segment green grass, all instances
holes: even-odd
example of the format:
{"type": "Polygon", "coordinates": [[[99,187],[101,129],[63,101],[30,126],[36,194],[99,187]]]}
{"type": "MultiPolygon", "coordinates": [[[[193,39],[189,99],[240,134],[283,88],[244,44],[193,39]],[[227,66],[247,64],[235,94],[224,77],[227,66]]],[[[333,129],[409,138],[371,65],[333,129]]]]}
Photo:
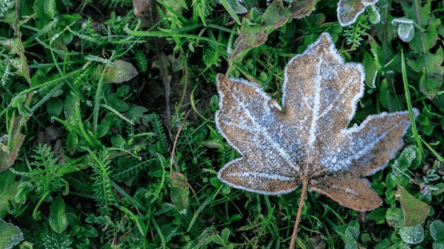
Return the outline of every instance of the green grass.
{"type": "MultiPolygon", "coordinates": [[[[277,102],[281,102],[285,66],[291,57],[302,52],[324,32],[329,32],[345,61],[363,63],[367,72],[376,72],[374,77],[366,77],[365,92],[352,123],[360,123],[371,114],[408,110],[412,124],[404,138],[405,146],[387,168],[368,178],[372,187],[383,200],[383,205],[374,211],[362,213],[343,207],[327,197],[314,192],[308,192],[303,209],[296,247],[303,248],[398,248],[444,248],[444,229],[441,225],[444,194],[444,128],[443,49],[441,39],[444,34],[442,12],[444,3],[433,1],[379,1],[376,6],[382,20],[374,24],[366,12],[346,29],[339,25],[336,14],[337,1],[317,1],[315,10],[308,15],[297,14],[298,19],[288,18],[278,25],[275,15],[268,15],[266,1],[242,1],[247,13],[235,13],[241,8],[231,1],[158,0],[141,20],[133,14],[131,1],[124,0],[88,1],[66,0],[0,0],[0,57],[0,228],[0,247],[29,248],[288,248],[302,189],[280,196],[266,196],[231,188],[217,178],[217,171],[230,161],[240,156],[216,130],[214,113],[219,109],[215,75],[221,73],[233,78],[243,78],[260,84],[277,102]],[[404,218],[417,214],[404,207],[403,199],[412,198],[430,206],[426,221],[413,228],[404,227],[404,218]],[[412,20],[415,33],[407,43],[398,37],[398,24],[391,21],[401,16],[412,20]],[[250,35],[243,42],[245,50],[237,51],[235,42],[240,34],[250,35]],[[396,195],[401,185],[413,198],[396,195]],[[265,41],[254,38],[258,34],[265,34],[265,41]],[[419,115],[414,119],[413,108],[419,109],[419,115]],[[129,74],[138,70],[137,77],[129,74]]],[[[310,10],[310,1],[298,1],[310,10]]]]}

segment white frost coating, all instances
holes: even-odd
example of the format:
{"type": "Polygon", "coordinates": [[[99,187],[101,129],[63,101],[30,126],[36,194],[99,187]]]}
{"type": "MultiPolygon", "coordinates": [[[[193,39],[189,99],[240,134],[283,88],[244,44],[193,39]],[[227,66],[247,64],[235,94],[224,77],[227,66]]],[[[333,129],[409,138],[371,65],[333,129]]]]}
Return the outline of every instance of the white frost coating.
{"type": "Polygon", "coordinates": [[[291,181],[296,180],[296,178],[283,176],[276,174],[271,174],[252,172],[244,172],[240,173],[234,173],[228,174],[229,176],[246,177],[250,176],[255,177],[257,177],[265,179],[276,180],[287,181],[291,181]]]}
{"type": "Polygon", "coordinates": [[[351,80],[350,80],[347,82],[345,88],[344,86],[336,97],[335,100],[332,101],[328,107],[326,107],[320,116],[321,119],[324,115],[325,115],[330,112],[330,111],[333,107],[334,105],[332,104],[335,104],[340,98],[345,91],[348,90],[347,87],[346,87],[347,86],[353,81],[351,80]]]}
{"type": "Polygon", "coordinates": [[[364,68],[362,64],[352,63],[348,63],[344,65],[356,68],[360,73],[361,77],[360,82],[361,82],[360,86],[359,93],[355,95],[355,97],[351,100],[352,114],[349,118],[349,122],[346,124],[348,125],[350,121],[354,115],[356,111],[358,100],[363,96],[364,92],[364,88],[365,72],[364,68]]]}
{"type": "Polygon", "coordinates": [[[409,42],[412,40],[415,33],[415,32],[413,24],[411,24],[401,23],[398,28],[398,35],[401,40],[405,42],[409,42]]]}
{"type": "MultiPolygon", "coordinates": [[[[375,0],[375,1],[371,3],[366,3],[364,0],[363,2],[364,8],[356,13],[354,17],[352,17],[349,21],[345,22],[342,22],[341,20],[341,16],[345,16],[350,13],[353,9],[347,9],[342,7],[343,3],[345,2],[344,0],[340,0],[338,4],[337,10],[337,14],[338,20],[341,26],[345,27],[356,22],[357,19],[360,14],[364,12],[366,7],[370,5],[375,5],[378,1],[379,0],[375,0]]],[[[356,1],[362,1],[360,0],[353,0],[356,1]]],[[[352,8],[356,6],[351,6],[352,8]]]]}
{"type": "Polygon", "coordinates": [[[331,65],[323,65],[323,68],[322,68],[320,73],[323,78],[328,80],[332,80],[337,77],[337,75],[336,70],[338,69],[331,65]]]}
{"type": "Polygon", "coordinates": [[[407,18],[396,18],[392,20],[392,25],[397,25],[401,23],[408,24],[413,24],[413,20],[411,20],[407,18]]]}
{"type": "Polygon", "coordinates": [[[323,60],[322,56],[321,56],[316,66],[316,70],[315,89],[315,94],[314,105],[312,113],[312,120],[309,132],[309,136],[308,143],[310,150],[313,143],[314,143],[316,139],[316,135],[315,135],[317,128],[317,123],[319,116],[319,111],[321,103],[320,102],[320,97],[321,85],[320,87],[321,82],[320,67],[323,61],[323,60]]]}
{"type": "Polygon", "coordinates": [[[376,69],[375,74],[373,78],[372,85],[373,87],[371,88],[375,88],[376,87],[375,83],[378,72],[378,69],[377,71],[376,69]]]}
{"type": "Polygon", "coordinates": [[[356,195],[355,191],[351,190],[353,189],[347,188],[346,187],[345,192],[353,195],[356,195]]]}
{"type": "Polygon", "coordinates": [[[353,155],[343,159],[339,161],[329,169],[330,172],[339,171],[343,171],[348,170],[352,163],[352,160],[356,160],[360,158],[374,148],[376,144],[382,140],[392,129],[396,128],[396,126],[395,126],[376,138],[375,140],[369,143],[358,152],[357,152],[353,155]]]}
{"type": "MultiPolygon", "coordinates": [[[[362,64],[354,63],[345,63],[342,57],[337,50],[334,45],[332,38],[329,33],[323,32],[317,41],[308,46],[306,50],[301,54],[295,55],[288,63],[285,69],[284,77],[284,81],[282,89],[283,93],[282,103],[285,108],[286,104],[286,101],[285,103],[287,85],[289,81],[287,77],[289,65],[293,63],[297,59],[302,56],[309,55],[313,53],[313,48],[321,43],[321,39],[324,35],[329,41],[330,46],[328,47],[329,55],[333,55],[333,58],[338,61],[339,65],[352,68],[356,68],[359,72],[361,76],[360,82],[361,82],[360,86],[359,93],[355,95],[351,102],[352,111],[353,115],[349,116],[349,121],[351,120],[354,114],[356,110],[359,99],[363,96],[364,92],[364,88],[365,72],[364,68],[362,64]]],[[[303,99],[309,109],[314,108],[306,102],[305,97],[303,99]]],[[[304,96],[302,93],[301,91],[301,96],[304,96]]],[[[323,112],[322,116],[325,115],[323,112]]]]}
{"type": "MultiPolygon", "coordinates": [[[[241,151],[232,143],[230,139],[227,138],[225,134],[220,127],[219,123],[219,117],[220,109],[216,111],[215,120],[216,128],[217,128],[219,132],[233,148],[234,148],[242,155],[243,155],[241,151]]],[[[242,79],[230,79],[230,80],[256,88],[258,88],[257,84],[252,83],[242,79]]],[[[222,107],[222,100],[224,99],[224,95],[222,91],[218,88],[219,100],[219,107],[222,107]]],[[[258,91],[267,101],[271,98],[262,91],[258,91]]],[[[222,170],[222,168],[219,172],[218,176],[222,181],[222,179],[219,175],[222,170]]],[[[228,163],[223,169],[227,166],[232,163],[228,163]]],[[[237,160],[235,160],[231,162],[235,162],[237,160]]]]}
{"type": "MultiPolygon", "coordinates": [[[[292,192],[297,186],[290,189],[275,191],[271,192],[272,180],[290,182],[299,178],[292,178],[292,168],[299,172],[299,156],[303,157],[309,146],[313,144],[320,135],[329,131],[332,126],[320,129],[319,119],[332,110],[341,111],[344,101],[338,97],[344,94],[352,82],[359,92],[349,96],[353,99],[346,104],[348,119],[348,124],[356,111],[357,103],[364,93],[364,81],[365,75],[363,65],[354,63],[345,63],[335,47],[331,37],[328,33],[323,33],[319,39],[308,47],[304,53],[294,56],[288,63],[285,70],[283,88],[283,106],[289,105],[294,106],[295,103],[286,103],[286,94],[296,94],[300,90],[301,96],[295,110],[305,104],[313,113],[312,120],[308,120],[309,115],[305,117],[305,123],[302,119],[294,121],[293,131],[299,130],[306,139],[308,134],[308,145],[297,139],[291,143],[286,143],[288,138],[295,138],[287,134],[291,127],[272,121],[273,116],[277,120],[275,106],[278,110],[282,109],[258,85],[241,79],[229,79],[235,84],[232,88],[226,90],[234,104],[227,109],[223,108],[227,100],[222,91],[218,86],[221,108],[216,114],[216,127],[229,144],[243,156],[228,163],[218,173],[218,177],[225,183],[233,187],[261,194],[280,194],[292,192]],[[310,84],[314,84],[314,96],[303,94],[304,90],[298,82],[288,82],[292,76],[288,74],[290,67],[297,58],[307,55],[312,58],[317,52],[322,52],[316,63],[315,75],[310,84]],[[324,68],[322,61],[322,54],[327,54],[334,63],[333,67],[338,66],[345,70],[356,69],[360,75],[360,80],[357,75],[353,76],[356,81],[350,80],[334,95],[328,95],[326,100],[322,101],[321,95],[324,90],[321,86],[323,82],[322,77],[327,80],[331,80],[330,68],[324,68]],[[246,144],[238,138],[228,139],[221,126],[225,129],[226,125],[253,133],[254,137],[246,140],[252,145],[246,144]],[[239,85],[251,86],[257,94],[251,99],[241,94],[239,85]],[[272,149],[260,154],[261,160],[248,152],[255,145],[255,150],[272,149]],[[221,178],[222,173],[226,176],[235,177],[241,186],[228,182],[229,178],[221,178]],[[222,108],[227,111],[228,116],[219,117],[222,108]],[[248,150],[243,152],[236,147],[234,143],[248,150]],[[236,167],[236,171],[231,171],[226,167],[236,167]],[[290,89],[288,84],[298,84],[290,89]],[[321,41],[324,46],[316,47],[321,41]],[[245,159],[244,152],[250,157],[245,159]],[[326,38],[330,44],[324,44],[326,38]],[[264,188],[271,191],[263,191],[264,188]],[[259,163],[256,167],[255,163],[259,163]]],[[[379,141],[391,130],[379,135],[363,135],[367,141],[363,139],[350,144],[350,149],[340,146],[326,145],[325,150],[333,153],[323,154],[318,165],[311,166],[324,166],[328,165],[327,170],[337,171],[349,168],[355,158],[361,158],[379,141]],[[355,152],[352,148],[360,150],[355,152]],[[373,141],[369,145],[368,141],[373,141]]],[[[350,129],[345,128],[341,130],[342,137],[352,132],[360,132],[374,116],[370,116],[359,126],[355,126],[350,129]]],[[[388,165],[386,164],[366,175],[370,175],[388,165]]],[[[334,119],[334,115],[328,115],[325,122],[334,119]]],[[[391,115],[402,114],[406,112],[380,115],[391,115]]],[[[326,88],[327,93],[334,92],[330,89],[326,88]]],[[[311,152],[321,154],[323,150],[311,152]]],[[[402,136],[407,131],[405,126],[402,136]]],[[[392,148],[395,152],[399,148],[392,148]]],[[[414,110],[416,116],[418,111],[414,110]]]]}
{"type": "MultiPolygon", "coordinates": [[[[351,165],[352,160],[357,160],[365,155],[370,150],[380,141],[393,129],[397,127],[400,123],[390,129],[379,136],[373,141],[369,143],[367,142],[365,147],[358,151],[353,155],[338,161],[335,156],[331,162],[331,163],[336,164],[330,168],[328,168],[330,172],[332,172],[348,170],[351,165]]],[[[356,125],[351,128],[342,130],[343,135],[347,135],[355,133],[359,134],[363,128],[367,127],[367,123],[376,117],[388,117],[396,115],[400,115],[408,113],[408,111],[402,111],[404,112],[388,113],[382,113],[375,115],[371,115],[367,117],[361,125],[357,126],[356,125]]],[[[369,176],[384,168],[388,165],[388,161],[384,165],[380,166],[364,176],[369,176]]],[[[413,108],[413,112],[415,117],[419,115],[419,111],[415,108],[413,108]]],[[[402,133],[401,137],[404,136],[409,126],[405,126],[402,133]]],[[[402,139],[398,147],[393,149],[394,151],[403,146],[403,142],[402,139]]],[[[388,160],[392,159],[397,155],[394,153],[388,160]]],[[[337,155],[340,151],[340,148],[337,149],[337,155]]]]}
{"type": "MultiPolygon", "coordinates": [[[[293,63],[294,61],[295,60],[303,56],[312,54],[313,52],[313,48],[318,45],[321,41],[322,36],[326,36],[329,41],[330,44],[329,49],[329,53],[337,60],[339,64],[344,64],[344,60],[343,59],[335,47],[332,38],[329,33],[324,32],[321,35],[315,42],[309,45],[305,51],[301,54],[295,55],[287,64],[284,74],[284,81],[282,89],[283,94],[282,103],[285,108],[286,104],[285,100],[286,96],[286,92],[288,81],[287,75],[288,73],[288,69],[289,65],[293,63]]],[[[307,107],[312,108],[307,102],[306,98],[302,92],[300,92],[304,102],[307,106],[307,107]]],[[[351,63],[347,63],[346,65],[353,64],[351,63]]]]}
{"type": "Polygon", "coordinates": [[[244,112],[250,119],[253,124],[253,130],[260,133],[272,146],[279,154],[282,158],[283,157],[288,164],[297,171],[299,170],[299,166],[295,166],[293,162],[291,162],[291,158],[283,149],[279,144],[272,140],[266,129],[256,122],[256,120],[251,114],[246,106],[233,94],[233,97],[244,110],[244,112]]]}
{"type": "Polygon", "coordinates": [[[371,184],[368,179],[364,178],[360,178],[368,185],[371,189],[371,184]]]}
{"type": "Polygon", "coordinates": [[[369,19],[372,24],[376,24],[380,22],[381,18],[379,11],[376,9],[375,5],[370,5],[370,10],[369,19]]]}
{"type": "MultiPolygon", "coordinates": [[[[219,117],[220,109],[216,113],[215,122],[216,120],[216,127],[221,135],[225,138],[228,143],[240,153],[242,157],[234,160],[226,164],[223,168],[219,170],[218,174],[218,178],[223,182],[233,187],[244,190],[257,193],[269,195],[279,195],[291,192],[298,188],[296,187],[277,192],[272,192],[256,190],[251,188],[247,188],[242,186],[236,185],[232,183],[227,181],[221,177],[221,173],[227,168],[231,166],[234,163],[238,162],[244,158],[243,152],[236,147],[234,143],[230,140],[222,130],[220,126],[220,122],[219,117]]],[[[229,79],[232,81],[250,86],[256,89],[256,92],[259,93],[264,100],[264,102],[269,102],[271,99],[258,85],[247,81],[242,79],[229,79]]],[[[220,97],[219,100],[219,106],[222,107],[222,103],[224,96],[223,92],[218,88],[218,92],[220,97]]],[[[279,148],[278,153],[280,154],[284,152],[280,146],[274,142],[275,146],[273,147],[279,148]]],[[[299,166],[295,166],[292,162],[288,164],[297,171],[299,170],[299,166]]],[[[284,157],[287,162],[289,162],[290,157],[289,155],[285,153],[284,157]]],[[[273,105],[280,110],[281,110],[280,106],[273,101],[273,105]]],[[[267,140],[271,139],[269,135],[267,140]]],[[[241,106],[246,110],[244,106],[241,106]]],[[[261,132],[264,132],[263,128],[261,132]]],[[[239,104],[237,107],[240,108],[239,104]]]]}
{"type": "MultiPolygon", "coordinates": [[[[363,176],[369,176],[374,174],[378,171],[383,169],[387,166],[389,161],[394,158],[397,154],[398,153],[394,153],[385,164],[377,168],[365,175],[363,176]]],[[[415,108],[412,109],[414,117],[415,118],[419,115],[419,111],[415,108]]],[[[407,131],[407,130],[409,127],[410,126],[406,126],[404,129],[402,134],[401,137],[403,137],[407,131]]],[[[402,148],[402,147],[404,144],[403,140],[401,140],[401,141],[398,148],[402,148]]],[[[405,112],[399,112],[402,113],[408,113],[408,111],[403,111],[405,112]]],[[[370,186],[370,183],[369,184],[370,186]]]]}
{"type": "Polygon", "coordinates": [[[272,105],[274,105],[272,106],[276,108],[280,111],[282,111],[281,107],[275,102],[273,101],[272,105]]]}
{"type": "Polygon", "coordinates": [[[4,249],[11,249],[22,241],[24,240],[23,234],[19,227],[16,226],[12,224],[8,223],[0,218],[0,226],[5,228],[0,231],[4,234],[2,234],[2,245],[5,245],[4,249]]]}
{"type": "MultiPolygon", "coordinates": [[[[227,181],[221,177],[221,173],[227,168],[231,166],[231,164],[233,164],[237,162],[242,160],[244,158],[238,158],[226,164],[223,168],[219,170],[218,175],[217,175],[220,180],[226,184],[232,187],[243,190],[256,193],[267,195],[279,195],[277,196],[284,194],[289,193],[297,189],[299,187],[298,186],[277,192],[263,191],[258,190],[244,187],[245,186],[236,185],[232,183],[227,181]]],[[[239,150],[238,151],[241,153],[239,150]]]]}

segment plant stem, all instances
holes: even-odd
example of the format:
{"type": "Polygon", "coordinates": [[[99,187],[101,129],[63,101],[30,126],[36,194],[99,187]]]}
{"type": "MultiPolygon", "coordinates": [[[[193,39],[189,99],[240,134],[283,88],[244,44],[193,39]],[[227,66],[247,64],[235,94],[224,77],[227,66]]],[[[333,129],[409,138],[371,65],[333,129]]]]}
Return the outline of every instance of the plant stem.
{"type": "MultiPolygon", "coordinates": [[[[182,128],[185,122],[188,115],[192,109],[189,109],[184,118],[182,122],[176,135],[175,140],[173,145],[173,149],[171,154],[170,165],[170,177],[172,177],[172,167],[174,159],[175,151],[177,143],[178,138],[182,128]]],[[[176,168],[176,169],[179,173],[179,169],[176,168]]]]}
{"type": "Polygon", "coordinates": [[[42,196],[37,204],[34,209],[32,216],[33,216],[34,218],[37,213],[39,208],[42,203],[50,193],[51,192],[45,192],[43,196],[42,196]]]}
{"type": "MultiPolygon", "coordinates": [[[[426,82],[428,83],[429,78],[428,71],[428,66],[429,66],[427,53],[424,40],[423,32],[421,29],[419,32],[420,42],[421,40],[421,45],[423,49],[424,57],[426,66],[424,68],[424,73],[426,77],[426,82]]],[[[416,19],[418,26],[422,27],[421,20],[421,16],[419,12],[420,4],[418,1],[419,0],[414,0],[413,2],[415,6],[415,12],[417,20],[416,19]]],[[[430,99],[429,94],[425,94],[429,97],[430,99]]]]}
{"type": "Polygon", "coordinates": [[[405,93],[406,101],[408,109],[409,117],[411,123],[412,131],[415,140],[418,148],[420,151],[423,160],[425,160],[425,156],[418,132],[416,127],[415,118],[413,111],[412,103],[411,101],[409,88],[406,70],[405,61],[403,50],[401,50],[401,63],[402,75],[405,93]]]}
{"type": "Polygon", "coordinates": [[[297,231],[299,223],[301,219],[301,215],[302,209],[307,191],[308,179],[305,175],[303,179],[301,198],[299,204],[296,220],[292,236],[290,245],[290,249],[293,249],[297,236],[297,231]]]}

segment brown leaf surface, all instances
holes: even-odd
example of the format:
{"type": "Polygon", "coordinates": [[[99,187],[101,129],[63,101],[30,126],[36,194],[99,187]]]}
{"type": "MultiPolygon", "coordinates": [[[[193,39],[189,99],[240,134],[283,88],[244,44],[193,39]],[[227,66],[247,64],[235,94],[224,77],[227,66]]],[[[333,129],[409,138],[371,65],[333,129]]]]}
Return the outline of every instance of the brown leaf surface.
{"type": "Polygon", "coordinates": [[[349,25],[355,22],[356,21],[358,16],[365,10],[366,6],[376,4],[378,0],[340,0],[338,4],[337,11],[337,15],[339,23],[344,27],[349,25]]]}
{"type": "Polygon", "coordinates": [[[360,211],[371,210],[381,205],[381,200],[371,188],[368,181],[361,177],[370,175],[385,167],[389,159],[394,157],[403,144],[402,137],[410,124],[408,112],[383,113],[369,116],[361,125],[347,128],[356,110],[357,101],[363,94],[364,69],[361,64],[349,63],[345,64],[335,48],[330,36],[326,32],[303,53],[292,58],[286,68],[283,89],[283,104],[285,112],[256,84],[238,79],[229,79],[219,73],[217,79],[220,98],[220,109],[216,115],[216,122],[219,130],[233,147],[241,153],[242,157],[230,162],[221,169],[218,175],[221,180],[233,187],[262,194],[281,194],[293,191],[301,184],[303,179],[310,179],[308,188],[328,196],[344,206],[360,211]]]}
{"type": "Polygon", "coordinates": [[[143,13],[145,11],[150,7],[152,1],[150,0],[133,0],[133,4],[134,14],[139,17],[143,17],[144,16],[143,13]]]}
{"type": "Polygon", "coordinates": [[[156,24],[159,20],[159,15],[157,9],[156,11],[157,3],[155,0],[133,0],[133,5],[134,13],[142,22],[141,27],[139,28],[146,27],[151,27],[156,24]]]}

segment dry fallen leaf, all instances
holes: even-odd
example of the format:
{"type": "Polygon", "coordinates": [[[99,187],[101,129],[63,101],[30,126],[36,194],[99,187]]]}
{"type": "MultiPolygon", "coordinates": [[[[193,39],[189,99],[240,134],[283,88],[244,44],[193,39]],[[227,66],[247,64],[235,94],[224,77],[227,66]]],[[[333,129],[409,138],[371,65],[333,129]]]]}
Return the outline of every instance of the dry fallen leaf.
{"type": "Polygon", "coordinates": [[[340,25],[344,26],[344,27],[349,25],[355,22],[358,16],[364,11],[367,6],[376,4],[378,0],[340,0],[338,4],[337,11],[337,15],[340,25]]]}
{"type": "Polygon", "coordinates": [[[297,19],[307,16],[315,9],[316,1],[313,0],[291,1],[288,7],[285,7],[282,0],[274,0],[268,7],[262,16],[263,21],[263,25],[257,25],[251,26],[250,21],[245,18],[243,19],[240,33],[234,44],[235,49],[230,56],[231,61],[232,60],[240,61],[247,53],[252,48],[258,47],[266,42],[270,33],[276,29],[284,25],[290,18],[297,19]]]}
{"type": "MultiPolygon", "coordinates": [[[[7,134],[0,136],[0,172],[4,171],[13,165],[18,155],[18,153],[25,138],[21,131],[22,128],[26,123],[30,116],[22,116],[20,113],[18,116],[9,120],[10,124],[11,130],[10,134],[7,134]]],[[[24,105],[28,106],[34,94],[32,92],[27,94],[26,99],[24,105]]]]}
{"type": "Polygon", "coordinates": [[[10,139],[7,134],[0,137],[0,172],[5,170],[14,164],[14,163],[25,137],[26,136],[21,133],[21,129],[24,123],[21,119],[26,120],[28,119],[23,119],[21,115],[13,119],[11,123],[12,129],[12,134],[10,139]],[[8,139],[12,140],[10,148],[8,146],[8,139]]]}
{"type": "Polygon", "coordinates": [[[359,211],[368,211],[380,206],[383,202],[371,188],[369,182],[362,176],[368,176],[385,167],[389,159],[394,157],[403,144],[402,137],[410,124],[408,112],[383,113],[370,116],[360,125],[347,128],[355,112],[358,99],[363,95],[365,74],[362,65],[353,63],[344,64],[343,59],[336,50],[329,34],[325,33],[303,53],[294,57],[286,66],[282,100],[285,111],[257,85],[240,79],[229,79],[220,73],[217,78],[220,101],[220,109],[216,114],[217,127],[230,144],[240,152],[242,157],[230,162],[219,171],[218,175],[221,180],[233,187],[262,194],[273,195],[288,193],[303,185],[301,204],[298,213],[298,220],[306,188],[326,195],[344,206],[359,211]]]}
{"type": "Polygon", "coordinates": [[[133,4],[134,14],[139,17],[143,17],[144,16],[143,12],[149,10],[150,13],[151,11],[150,6],[152,3],[152,1],[150,0],[133,0],[133,4]]]}

